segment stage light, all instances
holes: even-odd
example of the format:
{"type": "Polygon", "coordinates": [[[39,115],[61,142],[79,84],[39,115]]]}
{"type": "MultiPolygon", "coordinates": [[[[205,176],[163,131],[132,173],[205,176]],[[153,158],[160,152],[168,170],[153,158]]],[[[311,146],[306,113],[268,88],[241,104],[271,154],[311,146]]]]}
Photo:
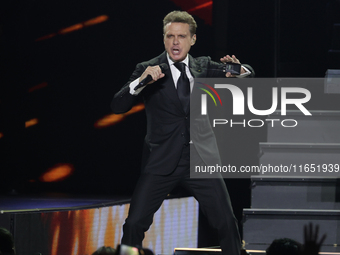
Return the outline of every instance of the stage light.
{"type": "Polygon", "coordinates": [[[133,106],[131,110],[125,113],[121,114],[113,114],[107,115],[95,122],[94,126],[96,127],[94,128],[103,128],[114,125],[120,122],[127,116],[143,110],[145,109],[145,107],[143,103],[133,106]]]}
{"type": "Polygon", "coordinates": [[[51,255],[57,255],[59,241],[60,229],[60,225],[57,225],[55,228],[52,241],[52,246],[51,255]]]}
{"type": "Polygon", "coordinates": [[[181,7],[181,9],[193,15],[195,15],[204,20],[206,24],[212,25],[212,9],[213,1],[209,0],[189,0],[185,1],[181,0],[172,0],[177,6],[181,7]]]}
{"type": "Polygon", "coordinates": [[[67,163],[63,164],[58,164],[51,168],[50,168],[38,178],[42,182],[56,182],[61,181],[71,176],[74,171],[74,168],[72,164],[68,164],[67,163]]]}
{"type": "Polygon", "coordinates": [[[188,12],[192,12],[196,11],[200,9],[206,8],[212,6],[213,2],[214,1],[210,1],[205,3],[204,3],[200,5],[194,7],[188,10],[188,12]]]}
{"type": "Polygon", "coordinates": [[[125,115],[130,115],[143,110],[145,109],[145,105],[142,103],[140,104],[139,104],[133,107],[132,108],[131,110],[125,113],[125,115]]]}
{"type": "Polygon", "coordinates": [[[84,22],[83,21],[84,26],[90,26],[95,25],[106,21],[110,18],[106,15],[102,15],[97,17],[84,22]]]}
{"type": "Polygon", "coordinates": [[[34,118],[25,122],[25,127],[27,128],[38,124],[38,122],[39,122],[37,118],[34,118]]]}
{"type": "Polygon", "coordinates": [[[106,15],[103,15],[96,17],[86,21],[79,23],[73,25],[65,28],[60,29],[57,33],[52,33],[48,35],[43,36],[35,40],[36,42],[44,40],[49,39],[59,34],[60,35],[62,35],[79,30],[85,27],[91,26],[94,25],[107,21],[109,18],[110,17],[106,15]]]}
{"type": "Polygon", "coordinates": [[[59,30],[58,34],[64,34],[76,31],[77,30],[79,30],[83,28],[84,26],[83,24],[79,23],[74,25],[73,25],[69,27],[61,29],[62,30],[59,30]]]}
{"type": "Polygon", "coordinates": [[[97,121],[94,125],[97,128],[102,128],[117,124],[118,123],[122,121],[125,117],[124,114],[110,114],[105,116],[101,119],[97,121]]]}
{"type": "Polygon", "coordinates": [[[3,136],[4,138],[4,135],[1,131],[0,133],[0,140],[3,136]]]}

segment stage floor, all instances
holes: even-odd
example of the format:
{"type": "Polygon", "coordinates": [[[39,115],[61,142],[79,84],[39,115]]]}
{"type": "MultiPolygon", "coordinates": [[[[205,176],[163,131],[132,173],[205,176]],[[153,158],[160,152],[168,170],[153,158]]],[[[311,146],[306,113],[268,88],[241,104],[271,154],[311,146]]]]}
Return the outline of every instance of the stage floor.
{"type": "Polygon", "coordinates": [[[93,208],[97,208],[116,205],[125,204],[130,202],[130,197],[128,196],[86,195],[63,194],[57,193],[59,194],[54,193],[50,194],[39,194],[25,195],[21,194],[19,195],[0,195],[0,213],[19,213],[37,211],[35,212],[53,211],[76,210],[93,208]]]}

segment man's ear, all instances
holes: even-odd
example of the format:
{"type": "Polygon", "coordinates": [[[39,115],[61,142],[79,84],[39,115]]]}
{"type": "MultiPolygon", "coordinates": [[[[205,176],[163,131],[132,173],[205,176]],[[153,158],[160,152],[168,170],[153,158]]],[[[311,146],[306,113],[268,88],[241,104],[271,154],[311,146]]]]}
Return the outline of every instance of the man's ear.
{"type": "Polygon", "coordinates": [[[196,34],[194,34],[191,39],[191,46],[195,44],[196,40],[196,34]]]}

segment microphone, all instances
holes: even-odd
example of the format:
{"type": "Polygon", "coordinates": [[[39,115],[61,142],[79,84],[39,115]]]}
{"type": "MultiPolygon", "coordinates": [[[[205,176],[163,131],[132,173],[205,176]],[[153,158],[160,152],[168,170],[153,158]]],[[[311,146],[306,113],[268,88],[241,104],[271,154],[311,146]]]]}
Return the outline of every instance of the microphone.
{"type": "MultiPolygon", "coordinates": [[[[149,75],[141,81],[141,82],[133,89],[136,90],[144,86],[151,81],[152,81],[152,77],[153,76],[149,75]]],[[[162,73],[163,73],[169,68],[167,64],[165,63],[160,64],[159,66],[161,69],[162,73]]]]}

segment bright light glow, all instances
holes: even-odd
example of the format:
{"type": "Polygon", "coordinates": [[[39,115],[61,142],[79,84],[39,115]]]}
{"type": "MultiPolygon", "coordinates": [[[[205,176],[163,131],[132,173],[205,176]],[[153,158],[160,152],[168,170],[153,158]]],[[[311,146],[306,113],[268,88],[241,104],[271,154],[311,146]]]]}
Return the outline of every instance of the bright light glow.
{"type": "Polygon", "coordinates": [[[71,176],[74,171],[74,168],[72,164],[58,164],[51,168],[50,168],[38,178],[42,182],[56,182],[61,181],[71,176]]]}
{"type": "Polygon", "coordinates": [[[121,114],[113,114],[107,115],[97,121],[96,122],[94,125],[96,128],[102,128],[114,125],[120,122],[127,116],[143,110],[145,109],[145,108],[144,104],[139,104],[135,106],[131,109],[131,110],[125,113],[121,114]]]}
{"type": "Polygon", "coordinates": [[[37,122],[39,122],[37,118],[36,118],[29,120],[25,122],[25,127],[27,128],[35,125],[39,123],[37,122]]]}
{"type": "MultiPolygon", "coordinates": [[[[121,242],[122,234],[122,226],[128,213],[129,208],[129,204],[108,206],[90,209],[41,213],[41,216],[44,224],[44,228],[49,232],[47,244],[51,255],[78,255],[91,254],[101,246],[108,246],[115,247],[121,242]]],[[[178,246],[183,247],[197,247],[198,215],[198,204],[193,197],[170,199],[165,200],[161,207],[156,213],[154,218],[154,222],[147,233],[143,242],[143,247],[147,247],[154,251],[154,254],[172,254],[173,248],[178,246]]]]}
{"type": "Polygon", "coordinates": [[[172,0],[177,6],[181,7],[181,9],[188,12],[193,15],[194,15],[204,20],[206,24],[211,25],[212,25],[212,11],[213,1],[209,0],[185,0],[187,1],[179,0],[172,0]]]}
{"type": "Polygon", "coordinates": [[[107,21],[109,18],[110,17],[106,15],[103,15],[96,17],[86,21],[79,23],[73,25],[59,30],[57,33],[52,33],[41,37],[35,40],[36,42],[44,40],[49,39],[59,34],[60,35],[62,35],[79,30],[85,27],[91,26],[94,25],[107,21]]]}
{"type": "Polygon", "coordinates": [[[188,12],[192,12],[196,11],[200,9],[206,8],[212,6],[213,2],[214,1],[211,1],[207,2],[198,6],[195,6],[195,7],[188,10],[188,12]]]}
{"type": "Polygon", "coordinates": [[[145,109],[145,105],[142,103],[140,104],[139,104],[133,107],[132,108],[131,110],[125,113],[125,115],[130,115],[143,110],[145,109]]]}
{"type": "Polygon", "coordinates": [[[59,30],[58,34],[64,34],[76,31],[77,30],[79,30],[83,28],[84,26],[83,24],[79,23],[74,25],[73,25],[69,27],[61,29],[62,30],[59,30]]]}
{"type": "Polygon", "coordinates": [[[106,21],[110,18],[106,15],[102,15],[97,17],[84,22],[83,21],[84,26],[90,26],[95,25],[106,21]]]}
{"type": "Polygon", "coordinates": [[[110,114],[105,116],[101,119],[96,122],[94,126],[97,128],[102,128],[117,124],[118,123],[122,121],[125,117],[124,114],[110,114]]]}
{"type": "Polygon", "coordinates": [[[59,239],[60,225],[58,225],[60,224],[56,225],[53,235],[52,244],[52,249],[51,254],[53,255],[57,255],[58,247],[59,239]]]}

